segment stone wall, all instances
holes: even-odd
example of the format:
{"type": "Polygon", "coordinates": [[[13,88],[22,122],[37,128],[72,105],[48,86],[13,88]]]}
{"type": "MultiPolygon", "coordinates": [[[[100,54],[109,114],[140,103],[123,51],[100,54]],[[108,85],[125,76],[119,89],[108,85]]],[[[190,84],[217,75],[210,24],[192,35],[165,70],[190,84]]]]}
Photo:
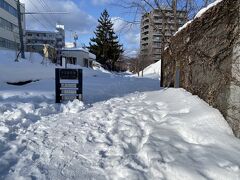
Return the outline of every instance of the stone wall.
{"type": "Polygon", "coordinates": [[[176,81],[176,72],[180,70],[180,86],[197,95],[214,107],[219,109],[226,118],[236,135],[240,138],[240,84],[239,86],[240,69],[239,65],[240,59],[240,0],[223,0],[223,1],[206,11],[201,17],[197,18],[184,29],[172,37],[170,45],[168,49],[166,49],[163,55],[163,65],[162,82],[165,87],[178,84],[176,81]]]}

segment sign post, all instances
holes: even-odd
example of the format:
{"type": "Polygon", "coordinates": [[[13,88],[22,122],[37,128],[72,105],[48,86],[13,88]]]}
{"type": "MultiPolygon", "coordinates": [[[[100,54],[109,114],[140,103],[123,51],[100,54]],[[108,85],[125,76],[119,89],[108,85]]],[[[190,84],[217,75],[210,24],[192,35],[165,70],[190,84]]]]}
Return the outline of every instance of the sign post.
{"type": "Polygon", "coordinates": [[[56,68],[55,71],[55,87],[56,103],[60,103],[64,101],[71,101],[75,99],[82,101],[82,69],[68,69],[56,68]]]}

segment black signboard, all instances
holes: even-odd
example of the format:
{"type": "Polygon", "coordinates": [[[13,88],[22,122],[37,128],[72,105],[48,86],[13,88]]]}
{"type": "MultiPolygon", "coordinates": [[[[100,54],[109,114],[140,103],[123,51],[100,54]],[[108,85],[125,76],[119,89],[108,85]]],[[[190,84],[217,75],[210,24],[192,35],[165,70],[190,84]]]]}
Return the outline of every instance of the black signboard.
{"type": "Polygon", "coordinates": [[[56,103],[60,103],[64,101],[67,101],[77,99],[82,100],[82,69],[66,69],[56,68],[55,71],[55,83],[56,89],[55,87],[56,93],[56,103]]]}
{"type": "Polygon", "coordinates": [[[60,69],[60,79],[70,79],[71,80],[78,79],[78,69],[60,69]]]}

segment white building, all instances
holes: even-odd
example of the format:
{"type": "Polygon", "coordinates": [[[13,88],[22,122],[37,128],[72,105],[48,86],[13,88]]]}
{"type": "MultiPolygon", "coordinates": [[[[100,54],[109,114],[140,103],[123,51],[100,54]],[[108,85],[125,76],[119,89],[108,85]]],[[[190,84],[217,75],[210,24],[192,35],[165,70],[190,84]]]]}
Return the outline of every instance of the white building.
{"type": "MultiPolygon", "coordinates": [[[[17,50],[19,47],[20,41],[19,34],[18,21],[17,6],[17,2],[14,0],[0,0],[0,47],[1,49],[5,48],[8,49],[12,49],[17,50]]],[[[23,32],[25,32],[25,18],[24,11],[25,13],[25,8],[23,4],[22,3],[20,8],[21,10],[22,16],[21,21],[22,19],[23,32]]]]}
{"type": "Polygon", "coordinates": [[[62,56],[66,59],[67,63],[83,66],[81,67],[91,67],[94,60],[95,62],[96,60],[96,56],[85,49],[81,48],[63,48],[62,51],[62,56]]]}

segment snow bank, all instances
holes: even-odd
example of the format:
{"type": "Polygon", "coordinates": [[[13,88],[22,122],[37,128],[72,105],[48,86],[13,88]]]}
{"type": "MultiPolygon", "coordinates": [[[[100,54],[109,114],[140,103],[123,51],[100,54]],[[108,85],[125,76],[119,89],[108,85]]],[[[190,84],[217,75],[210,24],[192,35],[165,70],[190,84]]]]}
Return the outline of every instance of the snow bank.
{"type": "Polygon", "coordinates": [[[26,53],[26,59],[23,59],[19,58],[19,62],[15,62],[16,56],[16,52],[8,50],[0,50],[0,83],[7,82],[15,82],[33,80],[45,79],[54,77],[54,72],[55,66],[51,64],[47,59],[43,61],[43,57],[40,54],[36,53],[26,53]]]}
{"type": "Polygon", "coordinates": [[[215,6],[219,3],[223,1],[221,0],[217,0],[215,1],[207,6],[208,7],[203,8],[197,13],[193,19],[187,22],[181,27],[179,28],[177,32],[175,32],[174,36],[184,29],[190,24],[192,23],[194,19],[199,18],[203,15],[206,11],[215,6]]]}
{"type": "Polygon", "coordinates": [[[146,77],[156,79],[160,79],[161,73],[161,60],[155,63],[150,65],[143,70],[143,74],[145,78],[146,77]]]}
{"type": "MultiPolygon", "coordinates": [[[[153,79],[158,79],[159,81],[161,74],[161,60],[157,62],[150,65],[143,70],[143,76],[143,77],[153,79]]],[[[128,75],[131,77],[131,76],[135,77],[138,75],[136,74],[132,75],[128,75]]],[[[142,72],[140,72],[140,76],[141,74],[142,72]]]]}
{"type": "MultiPolygon", "coordinates": [[[[18,62],[15,62],[16,56],[16,52],[8,50],[0,50],[0,84],[8,82],[16,82],[32,80],[33,81],[38,80],[51,79],[55,78],[55,68],[61,68],[61,66],[57,66],[53,64],[48,60],[43,61],[43,57],[40,54],[36,53],[25,53],[26,55],[26,59],[21,59],[20,57],[18,62]]],[[[85,76],[104,76],[111,73],[100,67],[96,67],[95,70],[89,68],[81,67],[82,66],[68,64],[67,67],[70,68],[78,68],[83,69],[84,73],[82,74],[85,76]]]]}
{"type": "MultiPolygon", "coordinates": [[[[20,157],[10,172],[4,178],[9,179],[27,178],[52,179],[171,179],[187,180],[200,179],[213,179],[217,180],[222,179],[235,180],[240,179],[240,140],[234,137],[231,130],[218,110],[212,108],[197,97],[181,89],[169,89],[152,92],[131,94],[123,98],[115,98],[105,102],[97,103],[90,107],[76,113],[68,111],[52,116],[44,117],[37,123],[28,128],[28,132],[17,141],[18,143],[22,142],[22,147],[21,151],[15,151],[15,157],[20,157]]],[[[73,106],[76,107],[76,102],[73,102],[73,106]]],[[[6,158],[1,159],[8,162],[6,158]]],[[[68,103],[68,107],[72,106],[68,103]]]]}

